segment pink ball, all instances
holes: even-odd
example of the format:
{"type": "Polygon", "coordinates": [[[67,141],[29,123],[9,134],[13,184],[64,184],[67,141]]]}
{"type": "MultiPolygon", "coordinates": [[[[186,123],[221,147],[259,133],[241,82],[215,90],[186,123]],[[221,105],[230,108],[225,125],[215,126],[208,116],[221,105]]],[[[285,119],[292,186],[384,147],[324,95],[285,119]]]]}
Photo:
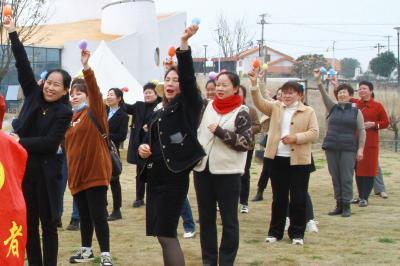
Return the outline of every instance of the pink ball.
{"type": "Polygon", "coordinates": [[[210,80],[215,80],[217,76],[217,73],[213,71],[209,72],[209,76],[208,74],[210,80]]]}
{"type": "Polygon", "coordinates": [[[87,41],[85,40],[81,40],[79,43],[79,48],[82,50],[86,50],[86,49],[88,45],[87,41]]]}

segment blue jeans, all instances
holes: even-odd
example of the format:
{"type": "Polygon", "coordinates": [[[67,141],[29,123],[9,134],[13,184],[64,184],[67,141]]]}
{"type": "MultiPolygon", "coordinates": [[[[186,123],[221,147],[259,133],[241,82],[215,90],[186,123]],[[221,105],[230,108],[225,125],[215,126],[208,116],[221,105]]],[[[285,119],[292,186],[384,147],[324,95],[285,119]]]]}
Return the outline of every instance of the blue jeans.
{"type": "MultiPolygon", "coordinates": [[[[63,154],[63,158],[62,169],[61,168],[62,174],[62,179],[63,177],[62,184],[62,192],[60,196],[61,196],[61,205],[59,209],[59,216],[61,219],[64,209],[63,210],[64,204],[64,194],[66,189],[68,178],[68,171],[67,162],[65,154],[63,154]]],[[[73,201],[73,209],[71,217],[73,219],[79,220],[80,218],[79,213],[75,199],[73,201]]]]}
{"type": "Polygon", "coordinates": [[[192,212],[190,204],[188,197],[187,196],[182,207],[181,214],[182,220],[183,218],[183,223],[184,231],[187,232],[194,232],[195,230],[195,224],[193,220],[192,212]]]}

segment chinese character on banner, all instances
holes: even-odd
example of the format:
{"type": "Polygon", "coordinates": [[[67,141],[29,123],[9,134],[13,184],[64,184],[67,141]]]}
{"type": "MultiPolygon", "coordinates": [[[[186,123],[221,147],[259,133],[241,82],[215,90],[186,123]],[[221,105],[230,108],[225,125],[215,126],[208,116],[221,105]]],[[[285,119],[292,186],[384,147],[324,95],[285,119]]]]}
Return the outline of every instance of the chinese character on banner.
{"type": "Polygon", "coordinates": [[[21,186],[26,164],[27,154],[24,148],[16,142],[9,136],[0,130],[0,218],[0,265],[15,266],[24,266],[24,261],[27,235],[26,226],[26,208],[21,186]]]}
{"type": "Polygon", "coordinates": [[[9,246],[9,250],[6,257],[8,258],[10,254],[11,254],[16,257],[19,258],[18,241],[17,237],[19,237],[23,236],[22,231],[22,226],[20,226],[18,227],[14,220],[12,223],[12,228],[8,231],[10,231],[10,235],[8,239],[4,241],[4,245],[9,246]]]}

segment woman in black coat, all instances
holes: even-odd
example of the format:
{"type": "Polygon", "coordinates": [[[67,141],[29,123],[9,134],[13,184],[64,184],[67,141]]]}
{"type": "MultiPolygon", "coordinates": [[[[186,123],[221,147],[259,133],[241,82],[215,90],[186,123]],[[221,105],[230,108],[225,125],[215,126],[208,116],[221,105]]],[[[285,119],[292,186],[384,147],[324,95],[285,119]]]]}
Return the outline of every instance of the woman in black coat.
{"type": "MultiPolygon", "coordinates": [[[[107,109],[109,129],[109,133],[111,141],[113,141],[119,153],[119,148],[121,143],[125,140],[127,136],[128,122],[129,119],[127,114],[124,109],[125,108],[124,103],[122,90],[115,88],[111,88],[108,92],[107,99],[107,103],[108,107],[107,109]]],[[[122,205],[122,197],[121,186],[119,176],[113,176],[110,182],[113,200],[113,210],[111,214],[108,218],[108,221],[111,221],[121,219],[122,217],[120,209],[122,205]]]]}
{"type": "Polygon", "coordinates": [[[138,160],[138,146],[143,142],[144,136],[147,130],[147,125],[150,119],[154,112],[155,107],[162,101],[162,98],[157,95],[156,89],[156,85],[153,83],[148,83],[143,86],[144,102],[139,101],[132,105],[126,104],[126,109],[127,113],[133,116],[132,120],[130,137],[128,149],[127,158],[128,163],[135,164],[137,165],[136,170],[136,198],[132,206],[136,208],[144,205],[145,185],[145,180],[139,177],[139,173],[141,173],[143,168],[143,164],[141,164],[142,160],[138,160]]]}
{"type": "Polygon", "coordinates": [[[189,174],[193,167],[205,154],[197,139],[197,130],[200,114],[203,104],[200,92],[197,86],[194,71],[191,51],[188,45],[188,39],[197,32],[199,26],[193,25],[186,29],[181,38],[181,46],[177,49],[178,69],[172,67],[166,73],[164,79],[164,93],[163,106],[155,112],[148,126],[149,131],[146,135],[144,143],[140,145],[138,151],[141,158],[146,160],[147,176],[146,219],[146,232],[148,236],[156,236],[162,247],[164,264],[180,266],[185,264],[182,250],[177,237],[177,228],[181,210],[188,191],[189,183],[189,174]]]}
{"type": "Polygon", "coordinates": [[[61,156],[57,156],[60,150],[59,146],[70,123],[72,115],[68,102],[68,91],[71,80],[70,76],[66,71],[59,69],[49,71],[42,86],[38,85],[23,45],[19,39],[15,29],[15,21],[10,17],[5,17],[3,27],[8,31],[12,50],[15,59],[19,82],[26,98],[18,118],[13,121],[13,131],[12,136],[28,151],[28,159],[22,187],[26,204],[28,233],[27,240],[27,254],[29,265],[48,265],[52,266],[57,264],[58,243],[57,220],[59,215],[58,210],[60,203],[61,184],[62,180],[61,171],[61,156]],[[39,231],[39,221],[41,221],[43,249],[43,259],[42,254],[39,231]]]}

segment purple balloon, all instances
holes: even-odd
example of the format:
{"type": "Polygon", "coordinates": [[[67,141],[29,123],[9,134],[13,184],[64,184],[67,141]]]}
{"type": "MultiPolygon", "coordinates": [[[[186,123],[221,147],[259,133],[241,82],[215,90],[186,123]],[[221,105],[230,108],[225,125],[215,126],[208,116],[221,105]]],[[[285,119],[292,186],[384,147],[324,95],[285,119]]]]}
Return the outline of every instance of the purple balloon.
{"type": "Polygon", "coordinates": [[[86,40],[81,40],[79,43],[79,48],[82,50],[86,50],[88,44],[86,40]]]}
{"type": "Polygon", "coordinates": [[[200,23],[200,18],[196,17],[192,19],[192,23],[193,25],[197,25],[197,27],[200,23]]]}
{"type": "Polygon", "coordinates": [[[210,80],[215,80],[217,76],[217,73],[213,71],[209,72],[209,76],[208,74],[210,80]]]}

